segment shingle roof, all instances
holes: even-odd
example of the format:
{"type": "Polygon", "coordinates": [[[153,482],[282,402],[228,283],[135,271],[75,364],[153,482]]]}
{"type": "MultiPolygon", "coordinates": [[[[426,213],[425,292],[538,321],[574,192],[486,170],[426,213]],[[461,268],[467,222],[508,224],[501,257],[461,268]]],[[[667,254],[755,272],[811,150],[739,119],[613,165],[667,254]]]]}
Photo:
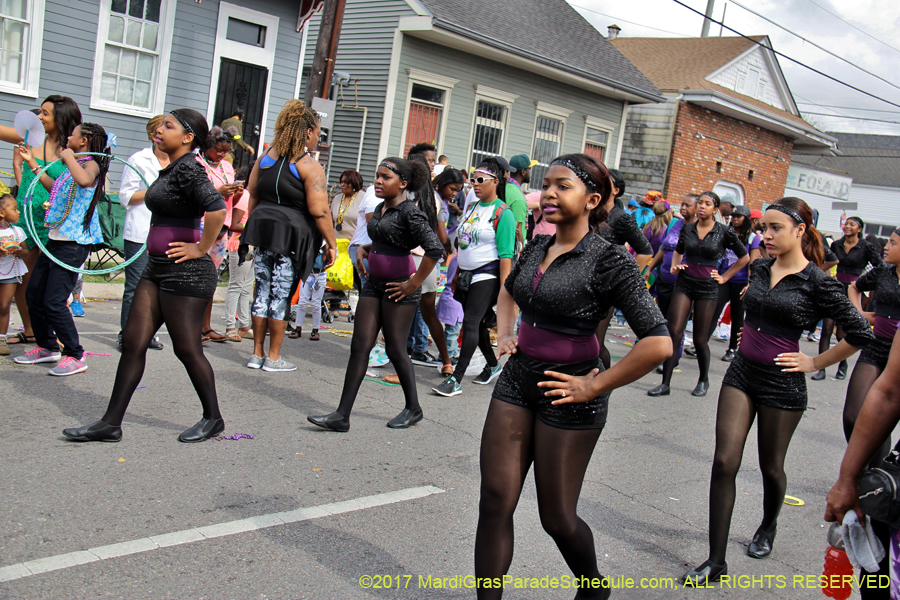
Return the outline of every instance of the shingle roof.
{"type": "Polygon", "coordinates": [[[836,137],[842,156],[820,156],[794,155],[791,162],[849,174],[857,184],[900,187],[900,170],[898,166],[900,158],[900,136],[858,134],[829,132],[829,135],[836,137]]]}
{"type": "Polygon", "coordinates": [[[706,80],[705,78],[755,45],[752,41],[761,42],[766,36],[750,36],[751,40],[741,37],[725,37],[687,38],[642,38],[620,37],[610,42],[617,48],[658,87],[664,91],[693,90],[707,90],[716,91],[807,128],[812,126],[798,116],[751,97],[706,80]]]}
{"type": "Polygon", "coordinates": [[[656,86],[603,36],[564,0],[491,0],[419,0],[432,13],[436,25],[456,33],[586,78],[652,99],[661,95],[656,86]]]}

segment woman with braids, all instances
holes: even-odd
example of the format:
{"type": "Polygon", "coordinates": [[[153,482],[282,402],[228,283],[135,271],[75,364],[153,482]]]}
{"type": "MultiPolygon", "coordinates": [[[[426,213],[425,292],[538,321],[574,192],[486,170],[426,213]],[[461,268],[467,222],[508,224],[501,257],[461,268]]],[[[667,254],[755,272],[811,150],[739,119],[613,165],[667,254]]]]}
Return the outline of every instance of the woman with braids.
{"type": "Polygon", "coordinates": [[[327,245],[323,255],[323,271],[334,263],[337,249],[324,171],[310,153],[317,147],[320,132],[319,115],[302,101],[294,99],[286,102],[276,121],[273,145],[258,160],[251,171],[248,188],[250,193],[249,216],[241,237],[239,256],[245,257],[249,246],[255,246],[255,262],[256,284],[251,314],[254,337],[254,350],[246,367],[272,372],[293,371],[297,366],[280,357],[280,352],[290,314],[290,302],[299,284],[309,276],[324,239],[327,245]],[[267,333],[270,341],[268,354],[264,349],[267,333]]]}
{"type": "MultiPolygon", "coordinates": [[[[233,166],[224,159],[231,150],[233,135],[225,132],[219,126],[214,126],[200,147],[201,152],[196,155],[196,159],[204,169],[212,184],[223,197],[226,203],[226,216],[224,225],[209,253],[214,266],[217,270],[227,256],[227,241],[226,236],[230,227],[234,202],[240,199],[243,189],[243,184],[235,184],[235,172],[233,166]]],[[[212,297],[206,310],[201,331],[204,341],[224,342],[230,339],[240,341],[240,335],[230,337],[214,331],[211,324],[213,301],[212,297]]]]}
{"type": "Polygon", "coordinates": [[[501,286],[510,273],[515,249],[517,224],[513,213],[505,203],[506,172],[495,158],[487,158],[480,163],[470,178],[477,200],[467,206],[457,232],[459,247],[457,272],[452,283],[455,299],[462,304],[464,311],[462,343],[459,358],[454,370],[439,386],[432,388],[434,392],[442,396],[454,396],[461,393],[461,382],[477,346],[487,361],[482,371],[473,381],[478,384],[487,385],[500,374],[501,368],[494,354],[485,317],[496,303],[501,286]]]}
{"type": "MultiPolygon", "coordinates": [[[[605,220],[599,221],[599,213],[593,214],[591,224],[595,232],[612,244],[623,246],[627,243],[636,254],[635,259],[639,268],[650,262],[653,253],[651,245],[647,238],[638,226],[633,216],[624,210],[619,199],[625,193],[625,181],[621,173],[616,169],[609,170],[612,187],[604,204],[605,220]]],[[[610,369],[611,359],[609,351],[605,345],[605,337],[609,327],[614,308],[623,307],[611,307],[608,313],[598,326],[596,333],[600,346],[600,359],[606,369],[610,369]]]]}
{"type": "Polygon", "coordinates": [[[762,559],[771,553],[786,487],[785,458],[792,436],[807,406],[806,374],[850,357],[873,338],[868,323],[851,304],[840,283],[820,270],[824,255],[821,239],[812,223],[812,212],[805,202],[796,198],[781,198],[768,207],[764,215],[764,243],[771,257],[755,261],[750,268],[750,282],[744,297],[746,315],[740,347],[724,378],[718,401],[715,451],[710,484],[709,535],[710,550],[708,560],[685,575],[686,584],[699,585],[717,580],[727,573],[726,550],[736,491],[735,481],[749,430],[757,416],[759,462],[763,480],[763,519],[747,549],[748,556],[762,559]],[[835,319],[844,327],[847,335],[838,345],[815,357],[809,357],[799,352],[799,340],[805,330],[824,317],[835,319]]]}
{"type": "MultiPolygon", "coordinates": [[[[718,286],[727,282],[750,261],[746,248],[732,228],[714,221],[721,200],[714,192],[704,192],[697,200],[697,221],[683,226],[673,257],[670,272],[678,275],[667,316],[669,330],[674,344],[680,344],[689,317],[693,308],[693,336],[700,372],[698,383],[692,392],[692,396],[705,396],[709,388],[708,373],[710,358],[708,342],[709,329],[718,298],[718,286]],[[725,273],[719,274],[716,268],[728,248],[737,255],[738,259],[725,273]]],[[[669,395],[672,374],[677,358],[673,356],[664,363],[662,384],[646,392],[651,396],[669,395]]]]}
{"type": "MultiPolygon", "coordinates": [[[[865,223],[860,217],[852,216],[847,219],[843,227],[844,237],[831,243],[831,249],[838,259],[836,279],[843,284],[846,293],[850,284],[857,280],[863,273],[868,265],[879,267],[884,265],[881,254],[877,248],[863,238],[865,223]]],[[[844,331],[838,326],[835,331],[835,323],[827,318],[823,322],[818,352],[822,353],[829,349],[832,332],[839,342],[844,338],[844,331]]],[[[848,364],[844,361],[840,361],[835,378],[841,380],[846,379],[848,364]]],[[[826,374],[823,369],[811,377],[816,381],[825,380],[826,374]]]]}
{"type": "Polygon", "coordinates": [[[40,145],[31,149],[34,160],[25,165],[19,152],[14,152],[14,170],[19,188],[17,197],[18,209],[21,214],[21,222],[27,236],[24,247],[29,251],[22,257],[28,270],[16,290],[15,302],[23,323],[23,331],[7,339],[10,345],[35,342],[26,296],[26,290],[36,262],[41,252],[25,223],[25,211],[30,211],[35,230],[40,241],[46,246],[48,242],[48,231],[44,223],[45,210],[44,205],[49,199],[48,186],[66,170],[66,165],[61,162],[55,163],[61,152],[67,148],[68,138],[82,120],[80,109],[73,99],[59,95],[49,95],[42,103],[38,116],[44,127],[46,136],[40,145]],[[42,184],[34,187],[31,202],[25,206],[26,194],[37,173],[48,164],[52,164],[40,179],[42,184]]]}
{"type": "Polygon", "coordinates": [[[123,336],[122,351],[109,404],[101,420],[87,426],[63,430],[63,435],[74,441],[119,442],[122,437],[121,424],[131,398],[143,375],[149,342],[162,325],[166,324],[175,354],[183,364],[204,408],[201,420],[178,436],[180,442],[199,442],[222,433],[225,425],[219,410],[213,369],[203,353],[200,330],[206,306],[216,290],[217,275],[208,252],[225,220],[225,203],[192,153],[208,135],[208,125],[203,115],[193,109],[178,109],[168,114],[157,131],[155,146],[169,157],[169,164],[144,194],[144,203],[151,213],[151,223],[147,241],[149,260],[135,293],[123,336]],[[200,219],[205,218],[205,227],[201,234],[200,219]]]}
{"type": "Polygon", "coordinates": [[[586,470],[606,420],[610,392],[640,378],[672,352],[664,319],[647,290],[634,260],[621,246],[610,243],[591,231],[590,221],[603,221],[611,185],[607,170],[599,160],[581,153],[554,158],[543,181],[541,208],[544,218],[556,225],[556,236],[538,235],[526,247],[500,291],[498,303],[498,355],[511,355],[495,388],[487,414],[480,447],[481,488],[474,558],[479,600],[501,598],[503,576],[508,572],[513,556],[513,516],[527,474],[533,463],[539,513],[544,530],[552,537],[574,576],[584,583],[575,598],[609,598],[611,589],[601,582],[591,528],[577,515],[576,509],[586,470]],[[599,346],[595,333],[599,321],[608,314],[611,306],[620,306],[639,339],[631,351],[607,371],[599,358],[599,346]],[[518,337],[515,333],[516,305],[521,309],[522,319],[518,337]]]}
{"type": "MultiPolygon", "coordinates": [[[[60,155],[66,169],[55,181],[42,175],[40,183],[51,192],[40,221],[48,230],[47,251],[58,260],[76,269],[84,264],[94,244],[103,243],[96,206],[105,193],[105,182],[110,160],[109,156],[89,156],[75,157],[76,153],[109,153],[106,131],[100,126],[92,123],[83,123],[75,127],[60,155]]],[[[74,322],[65,302],[74,289],[78,277],[77,273],[55,263],[46,254],[41,254],[34,267],[25,293],[37,346],[27,353],[14,359],[18,364],[29,365],[62,361],[49,371],[49,375],[66,376],[86,371],[87,366],[74,322]],[[59,341],[63,344],[61,357],[59,341]]],[[[35,172],[40,169],[30,148],[20,145],[17,150],[20,157],[35,172]]]]}
{"type": "Polygon", "coordinates": [[[360,294],[349,358],[339,405],[334,413],[322,416],[308,416],[308,422],[331,431],[345,432],[349,430],[351,411],[367,368],[369,353],[375,345],[379,330],[383,331],[387,355],[396,370],[405,398],[405,408],[386,424],[392,428],[407,428],[422,420],[423,414],[418,399],[412,363],[406,351],[406,342],[421,294],[420,286],[442,255],[443,249],[426,216],[407,196],[408,190],[426,188],[430,180],[429,168],[420,161],[386,157],[378,166],[374,184],[375,194],[384,201],[377,205],[366,227],[372,242],[359,247],[357,262],[366,271],[364,259],[368,259],[367,281],[360,294]],[[410,251],[419,245],[426,251],[417,268],[410,251]]]}

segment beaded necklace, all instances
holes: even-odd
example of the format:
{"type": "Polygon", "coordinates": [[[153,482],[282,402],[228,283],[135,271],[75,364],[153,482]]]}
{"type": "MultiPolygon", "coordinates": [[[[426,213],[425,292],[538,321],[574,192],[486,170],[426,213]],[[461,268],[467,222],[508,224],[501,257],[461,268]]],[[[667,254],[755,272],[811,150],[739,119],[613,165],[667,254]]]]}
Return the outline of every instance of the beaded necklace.
{"type": "Polygon", "coordinates": [[[221,165],[221,162],[213,164],[209,160],[205,155],[201,155],[201,162],[208,174],[215,176],[224,185],[229,185],[224,169],[221,165]]]}
{"type": "Polygon", "coordinates": [[[355,193],[348,196],[345,194],[342,199],[339,209],[338,215],[336,221],[336,228],[342,227],[343,217],[346,211],[352,203],[352,201],[355,197],[355,193]],[[350,201],[345,203],[349,197],[350,201]]]}
{"type": "MultiPolygon", "coordinates": [[[[78,187],[72,178],[71,171],[67,169],[54,183],[50,192],[50,200],[44,203],[45,213],[45,226],[49,229],[57,228],[67,220],[74,202],[78,187]],[[58,221],[52,222],[46,221],[53,204],[59,196],[61,192],[65,194],[66,200],[63,215],[58,221]]],[[[81,166],[94,158],[89,156],[76,159],[77,163],[81,166]]]]}

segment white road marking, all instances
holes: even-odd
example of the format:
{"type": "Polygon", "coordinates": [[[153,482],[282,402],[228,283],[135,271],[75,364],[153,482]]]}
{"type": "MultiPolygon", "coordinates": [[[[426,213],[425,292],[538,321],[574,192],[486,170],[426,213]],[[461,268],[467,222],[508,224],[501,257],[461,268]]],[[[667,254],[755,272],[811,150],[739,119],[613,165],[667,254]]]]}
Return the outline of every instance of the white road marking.
{"type": "Polygon", "coordinates": [[[0,567],[0,582],[12,581],[39,574],[103,560],[145,552],[166,547],[252,531],[285,524],[293,523],[417,499],[446,491],[433,486],[423,486],[289,511],[273,513],[212,525],[127,541],[93,548],[0,567]]]}

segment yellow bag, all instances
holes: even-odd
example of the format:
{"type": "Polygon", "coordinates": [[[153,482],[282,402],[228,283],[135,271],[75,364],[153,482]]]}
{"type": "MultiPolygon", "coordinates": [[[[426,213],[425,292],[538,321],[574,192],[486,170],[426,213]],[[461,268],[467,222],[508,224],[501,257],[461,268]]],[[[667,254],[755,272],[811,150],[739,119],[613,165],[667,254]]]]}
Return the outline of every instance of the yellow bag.
{"type": "Polygon", "coordinates": [[[338,253],[335,263],[326,271],[327,275],[327,286],[337,291],[345,291],[351,289],[354,283],[353,270],[353,265],[348,252],[349,244],[350,239],[337,239],[337,249],[338,253]]]}

